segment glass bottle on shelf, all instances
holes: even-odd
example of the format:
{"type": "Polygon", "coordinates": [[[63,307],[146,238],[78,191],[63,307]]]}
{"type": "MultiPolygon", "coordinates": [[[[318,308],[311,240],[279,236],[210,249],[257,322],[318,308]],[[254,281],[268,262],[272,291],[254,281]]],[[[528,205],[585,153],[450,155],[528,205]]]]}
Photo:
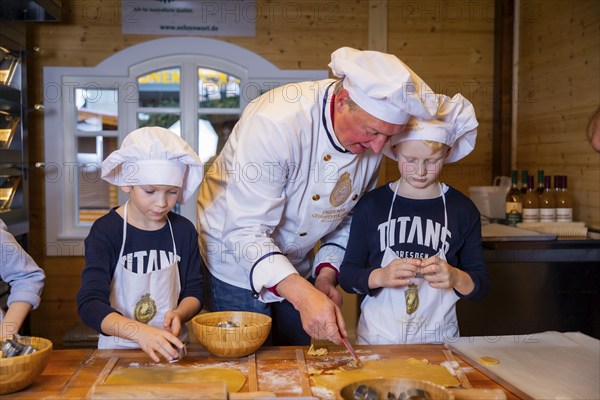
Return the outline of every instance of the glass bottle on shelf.
{"type": "Polygon", "coordinates": [[[512,172],[512,183],[511,188],[507,194],[506,198],[505,209],[505,215],[506,223],[511,226],[516,226],[516,224],[522,221],[523,205],[522,200],[522,196],[517,184],[518,176],[518,171],[514,170],[512,172]]]}
{"type": "Polygon", "coordinates": [[[538,196],[542,194],[544,191],[544,171],[542,170],[538,170],[537,173],[538,180],[538,184],[536,192],[537,192],[538,196]]]}
{"type": "Polygon", "coordinates": [[[556,206],[554,193],[552,192],[551,177],[546,175],[544,178],[544,192],[539,196],[540,218],[540,222],[547,223],[556,221],[556,206]]]}
{"type": "Polygon", "coordinates": [[[522,195],[524,196],[526,193],[528,189],[528,171],[526,170],[522,170],[521,173],[521,183],[520,190],[522,195]]]}
{"type": "Polygon", "coordinates": [[[523,209],[522,222],[528,223],[539,222],[540,218],[540,212],[539,201],[538,196],[535,190],[534,183],[534,176],[528,176],[527,191],[523,198],[523,209]]]}
{"type": "Polygon", "coordinates": [[[573,222],[573,202],[572,198],[570,194],[567,190],[567,176],[560,176],[558,189],[555,184],[556,218],[556,222],[573,222]]]}

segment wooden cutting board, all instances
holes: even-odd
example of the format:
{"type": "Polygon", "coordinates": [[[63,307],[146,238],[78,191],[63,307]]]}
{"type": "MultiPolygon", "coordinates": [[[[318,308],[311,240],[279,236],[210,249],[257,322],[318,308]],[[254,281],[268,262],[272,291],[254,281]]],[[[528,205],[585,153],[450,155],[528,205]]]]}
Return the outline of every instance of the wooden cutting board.
{"type": "Polygon", "coordinates": [[[226,384],[221,382],[201,382],[199,383],[187,383],[179,385],[171,383],[154,383],[132,384],[101,384],[95,385],[90,396],[88,398],[97,400],[102,399],[169,399],[167,400],[179,399],[228,400],[226,384]]]}

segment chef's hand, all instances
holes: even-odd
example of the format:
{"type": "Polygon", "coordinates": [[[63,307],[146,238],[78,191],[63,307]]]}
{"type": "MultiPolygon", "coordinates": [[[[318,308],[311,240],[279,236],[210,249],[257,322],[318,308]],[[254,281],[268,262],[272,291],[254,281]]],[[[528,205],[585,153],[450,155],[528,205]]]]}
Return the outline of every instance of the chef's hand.
{"type": "Polygon", "coordinates": [[[428,281],[430,286],[434,288],[444,289],[453,288],[463,295],[467,295],[473,291],[475,287],[473,280],[467,273],[450,265],[444,260],[436,256],[432,256],[422,261],[419,273],[420,272],[424,275],[424,279],[428,281]]]}
{"type": "Polygon", "coordinates": [[[337,274],[335,270],[331,268],[322,268],[316,278],[315,283],[315,287],[333,301],[338,307],[342,307],[342,296],[340,292],[336,289],[337,278],[337,274]]]}
{"type": "Polygon", "coordinates": [[[277,289],[278,293],[289,301],[299,311],[303,327],[307,334],[316,340],[329,340],[337,344],[341,343],[341,338],[340,333],[347,335],[344,322],[340,308],[329,298],[306,280],[297,274],[292,274],[287,277],[277,284],[277,289]]]}
{"type": "Polygon", "coordinates": [[[422,260],[413,258],[400,258],[392,260],[385,268],[378,268],[372,271],[368,280],[368,285],[370,289],[403,287],[410,284],[410,278],[415,278],[422,260]]]}

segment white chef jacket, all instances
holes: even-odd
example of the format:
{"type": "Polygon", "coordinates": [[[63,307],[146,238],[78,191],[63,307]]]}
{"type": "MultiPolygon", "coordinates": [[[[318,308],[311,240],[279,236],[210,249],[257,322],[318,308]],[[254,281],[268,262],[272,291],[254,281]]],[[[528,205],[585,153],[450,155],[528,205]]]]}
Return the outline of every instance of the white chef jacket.
{"type": "Polygon", "coordinates": [[[338,269],[343,258],[350,228],[350,212],[363,193],[376,185],[378,170],[382,155],[373,153],[370,149],[361,154],[355,155],[345,150],[334,135],[330,108],[335,80],[328,79],[323,81],[294,83],[282,86],[264,94],[247,106],[224,148],[207,171],[199,192],[197,208],[200,249],[209,270],[218,279],[235,286],[252,290],[256,297],[264,302],[283,300],[266,289],[274,286],[286,277],[296,272],[307,278],[319,263],[329,263],[338,269]],[[311,252],[320,239],[321,246],[311,266],[311,252]]]}

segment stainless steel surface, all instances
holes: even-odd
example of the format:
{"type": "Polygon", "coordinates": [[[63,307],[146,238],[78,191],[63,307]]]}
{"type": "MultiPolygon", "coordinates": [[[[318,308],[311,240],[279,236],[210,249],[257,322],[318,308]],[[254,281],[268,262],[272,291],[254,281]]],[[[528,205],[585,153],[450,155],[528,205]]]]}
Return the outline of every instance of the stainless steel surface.
{"type": "Polygon", "coordinates": [[[353,395],[354,400],[377,400],[378,396],[378,395],[377,391],[369,386],[363,384],[358,386],[355,388],[353,395]]]}

